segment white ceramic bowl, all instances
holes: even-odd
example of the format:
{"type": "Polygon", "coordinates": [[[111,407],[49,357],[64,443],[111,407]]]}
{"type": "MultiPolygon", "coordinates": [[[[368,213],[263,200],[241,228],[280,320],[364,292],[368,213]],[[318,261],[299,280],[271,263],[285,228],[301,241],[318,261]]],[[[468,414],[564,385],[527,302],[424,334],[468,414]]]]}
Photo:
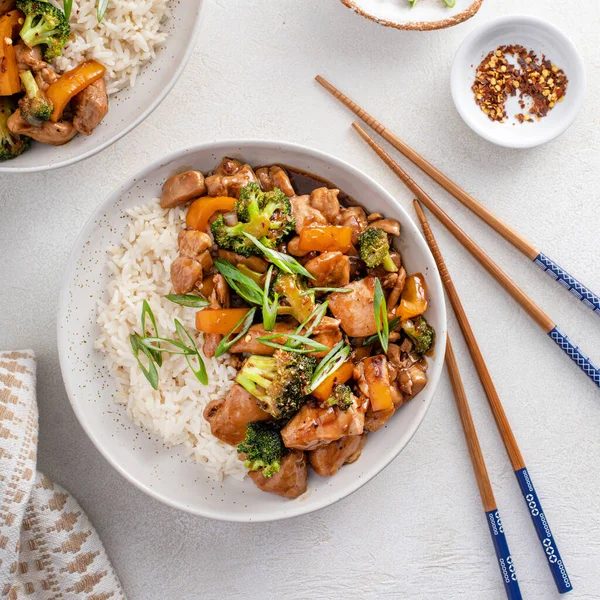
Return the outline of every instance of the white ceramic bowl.
{"type": "Polygon", "coordinates": [[[160,104],[166,97],[181,75],[193,51],[200,23],[200,15],[204,0],[187,0],[171,3],[171,15],[165,26],[169,35],[155,58],[139,75],[135,86],[111,96],[109,102],[109,114],[90,136],[78,135],[66,145],[59,147],[50,146],[34,142],[30,150],[17,158],[0,163],[0,173],[20,173],[46,171],[74,164],[90,157],[103,150],[120,139],[146,119],[160,104]]]}
{"type": "Polygon", "coordinates": [[[81,424],[97,448],[118,471],[145,492],[174,507],[211,518],[235,521],[269,521],[307,513],[331,504],[353,492],[382,470],[407,444],[423,419],[430,404],[442,370],[446,336],[446,315],[442,284],[433,258],[415,223],[384,189],[369,177],[342,161],[324,153],[293,144],[267,141],[243,141],[206,144],[178,152],[154,164],[127,181],[99,205],[81,232],[68,262],[59,300],[58,323],[58,347],[62,373],[72,406],[81,424]],[[123,408],[112,401],[116,386],[106,368],[101,354],[93,350],[93,343],[98,334],[96,298],[105,297],[108,277],[107,248],[120,242],[127,225],[126,210],[159,196],[164,180],[175,172],[192,167],[205,171],[214,168],[223,156],[236,157],[255,165],[280,163],[311,172],[329,180],[373,211],[398,219],[402,226],[400,249],[409,272],[423,272],[427,281],[430,302],[427,317],[437,332],[435,353],[429,360],[428,384],[422,393],[398,411],[385,427],[370,436],[360,460],[343,468],[332,478],[322,478],[311,472],[307,493],[292,501],[259,491],[249,479],[241,482],[230,479],[218,484],[209,478],[201,465],[186,461],[179,450],[166,448],[130,422],[123,408]]]}
{"type": "Polygon", "coordinates": [[[448,8],[442,0],[418,0],[414,7],[410,7],[408,0],[340,0],[344,5],[363,17],[382,25],[398,29],[424,31],[446,28],[456,25],[474,16],[481,7],[483,0],[456,0],[455,7],[448,8]]]}
{"type": "Polygon", "coordinates": [[[583,61],[573,42],[557,27],[545,21],[531,16],[514,15],[496,19],[479,27],[464,40],[454,58],[451,74],[451,91],[456,108],[467,125],[485,139],[501,146],[516,148],[529,148],[548,142],[563,133],[574,121],[583,103],[586,86],[586,76],[583,61]],[[569,80],[565,100],[557,104],[541,121],[519,123],[511,117],[521,111],[516,97],[510,98],[506,108],[510,119],[502,123],[491,121],[476,104],[472,90],[476,69],[486,55],[501,45],[520,45],[535,52],[539,58],[543,54],[565,72],[569,80]]]}

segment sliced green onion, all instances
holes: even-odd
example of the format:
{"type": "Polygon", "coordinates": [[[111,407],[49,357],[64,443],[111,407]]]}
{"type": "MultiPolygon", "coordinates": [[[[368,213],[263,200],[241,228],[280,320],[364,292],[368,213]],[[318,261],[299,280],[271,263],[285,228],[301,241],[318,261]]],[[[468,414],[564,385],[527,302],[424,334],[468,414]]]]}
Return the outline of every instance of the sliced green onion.
{"type": "MultiPolygon", "coordinates": [[[[366,346],[370,345],[374,343],[378,340],[378,334],[374,334],[363,339],[362,346],[366,346]]],[[[393,331],[397,328],[400,323],[401,319],[398,317],[394,317],[389,323],[389,331],[393,331]]]]}
{"type": "Polygon", "coordinates": [[[132,349],[134,355],[142,372],[154,390],[158,390],[158,372],[152,353],[140,343],[142,338],[137,334],[130,334],[130,342],[132,349]],[[147,369],[143,364],[139,356],[140,349],[145,354],[149,362],[149,366],[147,369]]]}
{"type": "MultiPolygon", "coordinates": [[[[294,335],[299,335],[306,326],[307,328],[303,335],[308,338],[312,333],[315,327],[319,326],[327,311],[329,302],[327,301],[322,304],[318,305],[307,318],[305,321],[300,324],[294,333],[294,335]],[[307,327],[308,323],[311,323],[309,327],[307,327]]],[[[286,345],[289,347],[296,347],[297,343],[293,341],[289,340],[286,345]]]]}
{"type": "Polygon", "coordinates": [[[263,244],[256,238],[250,234],[243,232],[245,236],[249,238],[263,253],[270,261],[283,271],[289,274],[299,274],[311,279],[315,279],[301,264],[292,257],[283,253],[270,249],[263,244]]]}
{"type": "Polygon", "coordinates": [[[197,348],[194,340],[179,320],[175,317],[174,321],[177,334],[183,346],[185,347],[185,341],[193,348],[193,352],[185,355],[186,360],[190,369],[191,369],[195,376],[201,384],[206,385],[208,384],[208,377],[204,362],[197,348]],[[196,356],[198,363],[198,368],[195,368],[191,360],[192,356],[196,356]]]}
{"type": "Polygon", "coordinates": [[[226,353],[227,351],[247,334],[253,322],[254,316],[258,308],[254,307],[245,315],[240,319],[231,332],[224,337],[219,344],[215,352],[215,359],[226,353]],[[230,338],[241,325],[242,327],[240,333],[232,339],[230,338]]]}
{"type": "Polygon", "coordinates": [[[258,337],[257,340],[267,346],[295,353],[306,354],[314,352],[322,352],[327,351],[329,347],[305,336],[289,333],[276,333],[258,337]],[[288,342],[293,341],[296,345],[284,345],[271,341],[274,339],[279,339],[284,338],[288,340],[288,342]],[[300,348],[301,345],[308,346],[308,348],[300,348]]]}
{"type": "Polygon", "coordinates": [[[450,8],[452,8],[455,6],[456,0],[444,0],[445,5],[450,8]]]}
{"type": "Polygon", "coordinates": [[[238,270],[237,268],[230,263],[220,258],[214,259],[214,264],[219,272],[226,280],[230,287],[236,291],[240,296],[252,304],[262,305],[264,293],[258,284],[252,279],[238,270]]]}
{"type": "MultiPolygon", "coordinates": [[[[146,315],[150,320],[154,329],[154,335],[158,337],[158,330],[154,314],[149,305],[147,301],[144,298],[142,308],[141,321],[143,337],[147,337],[148,333],[146,326],[146,315]]],[[[159,367],[163,366],[162,365],[162,355],[160,350],[149,350],[152,354],[154,360],[159,367]]]]}
{"type": "Polygon", "coordinates": [[[109,0],[98,0],[97,9],[97,19],[99,23],[101,22],[104,17],[105,14],[109,3],[109,0]]]}
{"type": "Polygon", "coordinates": [[[309,389],[312,392],[332,373],[336,371],[347,359],[350,353],[351,347],[342,340],[336,344],[320,362],[317,366],[314,372],[309,389]]]}
{"type": "Polygon", "coordinates": [[[63,9],[66,19],[68,20],[70,16],[72,8],[72,0],[64,0],[63,5],[63,9]]]}
{"type": "Polygon", "coordinates": [[[335,293],[349,293],[353,291],[353,289],[349,288],[320,287],[314,287],[307,290],[300,292],[300,296],[304,296],[312,294],[316,292],[335,293]]]}
{"type": "Polygon", "coordinates": [[[267,273],[264,286],[263,303],[262,308],[263,324],[266,331],[271,331],[274,329],[278,312],[278,307],[279,295],[275,291],[272,303],[269,298],[269,293],[272,276],[274,269],[273,265],[271,265],[267,273]]]}
{"type": "Polygon", "coordinates": [[[210,305],[210,302],[203,298],[195,295],[181,295],[169,294],[164,296],[168,300],[176,304],[187,307],[198,308],[204,308],[210,305]]]}
{"type": "Polygon", "coordinates": [[[194,354],[194,349],[188,347],[184,344],[171,339],[159,337],[143,337],[145,338],[140,338],[139,343],[144,347],[151,351],[157,351],[172,354],[187,355],[194,354]],[[171,345],[175,348],[166,348],[161,346],[162,343],[171,345]]]}
{"type": "Polygon", "coordinates": [[[389,341],[389,326],[387,312],[387,307],[385,298],[379,278],[376,278],[374,296],[374,306],[375,320],[377,328],[377,334],[383,350],[387,353],[389,341]]]}

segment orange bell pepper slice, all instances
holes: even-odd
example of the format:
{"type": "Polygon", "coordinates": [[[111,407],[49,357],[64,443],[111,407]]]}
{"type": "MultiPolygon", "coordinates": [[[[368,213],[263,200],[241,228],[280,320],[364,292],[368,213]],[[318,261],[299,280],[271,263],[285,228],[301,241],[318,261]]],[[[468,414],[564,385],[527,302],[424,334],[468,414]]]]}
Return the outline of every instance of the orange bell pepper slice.
{"type": "Polygon", "coordinates": [[[387,410],[393,408],[393,402],[390,387],[388,366],[387,361],[383,355],[371,357],[364,360],[364,373],[369,389],[369,398],[373,411],[387,410]]]}
{"type": "Polygon", "coordinates": [[[18,10],[13,10],[3,15],[0,19],[0,96],[10,96],[21,92],[21,84],[15,52],[12,41],[18,34],[25,20],[24,14],[18,10]]]}
{"type": "MultiPolygon", "coordinates": [[[[206,333],[225,335],[231,333],[240,320],[248,313],[250,309],[243,308],[221,309],[215,309],[207,308],[196,313],[196,326],[197,330],[206,333]]],[[[241,330],[241,324],[237,331],[241,330]]]]}
{"type": "Polygon", "coordinates": [[[188,228],[192,228],[201,231],[206,231],[210,218],[215,212],[220,211],[230,212],[234,210],[236,199],[224,196],[217,196],[215,197],[203,197],[194,201],[188,210],[186,217],[186,224],[188,228]]]}
{"type": "Polygon", "coordinates": [[[396,315],[403,321],[413,318],[424,313],[427,309],[428,304],[427,299],[427,290],[425,280],[422,274],[419,273],[409,276],[406,280],[402,294],[400,303],[396,311],[396,315]]]}
{"type": "Polygon", "coordinates": [[[352,376],[354,368],[352,361],[344,363],[335,371],[324,380],[312,393],[314,397],[323,402],[329,399],[333,393],[333,389],[336,384],[342,384],[349,380],[352,376]]]}
{"type": "Polygon", "coordinates": [[[106,69],[103,65],[94,60],[89,60],[80,64],[73,69],[64,73],[60,78],[50,85],[46,92],[47,98],[53,102],[54,110],[50,118],[51,122],[58,122],[61,118],[64,110],[70,100],[79,93],[91,84],[103,77],[106,69]]]}
{"type": "Polygon", "coordinates": [[[306,252],[315,251],[323,252],[330,251],[337,251],[346,252],[352,247],[352,228],[345,226],[314,226],[312,227],[306,227],[301,230],[300,237],[298,244],[299,249],[306,252]]]}

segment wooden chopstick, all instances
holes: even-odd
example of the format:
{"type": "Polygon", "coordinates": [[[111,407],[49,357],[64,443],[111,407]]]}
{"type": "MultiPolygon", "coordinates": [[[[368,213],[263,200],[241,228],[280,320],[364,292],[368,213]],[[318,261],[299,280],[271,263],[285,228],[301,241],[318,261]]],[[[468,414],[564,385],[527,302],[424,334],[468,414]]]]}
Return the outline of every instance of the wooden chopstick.
{"type": "Polygon", "coordinates": [[[483,456],[454,352],[448,335],[445,359],[470,456],[493,543],[506,593],[509,600],[522,599],[513,563],[506,539],[483,456]]]}
{"type": "Polygon", "coordinates": [[[314,78],[337,99],[346,106],[407,158],[485,222],[510,243],[550,276],[563,287],[569,290],[576,297],[600,316],[600,298],[517,232],[498,218],[474,198],[378,121],[322,77],[318,75],[314,78]]]}
{"type": "Polygon", "coordinates": [[[458,294],[426,217],[418,201],[414,200],[414,206],[423,229],[426,240],[433,254],[447,294],[455,313],[475,367],[483,387],[514,472],[522,492],[557,588],[560,593],[566,593],[573,589],[556,543],[529,474],[515,437],[488,369],[458,294]]]}
{"type": "Polygon", "coordinates": [[[600,370],[594,366],[586,355],[563,334],[551,318],[520,289],[512,280],[433,200],[391,157],[359,124],[353,122],[353,127],[376,153],[405,184],[413,193],[439,220],[504,289],[510,294],[525,311],[576,364],[596,385],[600,388],[600,370]]]}

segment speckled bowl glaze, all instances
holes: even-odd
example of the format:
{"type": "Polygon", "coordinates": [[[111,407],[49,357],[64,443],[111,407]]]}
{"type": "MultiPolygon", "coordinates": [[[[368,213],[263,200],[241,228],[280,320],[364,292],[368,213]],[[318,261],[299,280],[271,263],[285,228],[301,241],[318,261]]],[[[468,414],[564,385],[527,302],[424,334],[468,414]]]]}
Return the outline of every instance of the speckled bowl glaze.
{"type": "Polygon", "coordinates": [[[322,152],[287,143],[263,141],[234,141],[206,144],[178,152],[150,166],[117,189],[98,207],[81,232],[69,259],[59,299],[58,322],[58,347],[62,373],[72,406],[82,426],[101,453],[124,476],[151,496],[179,509],[211,518],[243,522],[275,520],[304,514],[332,504],[356,490],[382,470],[407,444],[422,421],[430,405],[442,371],[446,336],[446,315],[442,284],[433,258],[415,223],[384,189],[369,177],[342,161],[322,152]],[[360,459],[356,463],[343,467],[333,478],[321,478],[311,471],[306,494],[292,501],[262,492],[248,479],[242,482],[228,479],[221,483],[209,479],[201,464],[190,463],[178,448],[166,448],[149,434],[131,423],[123,407],[114,403],[112,398],[116,385],[105,366],[103,356],[92,347],[100,329],[96,326],[97,298],[105,297],[109,274],[106,264],[108,247],[119,243],[125,232],[128,219],[125,211],[160,195],[162,185],[167,177],[186,168],[212,170],[223,156],[235,157],[254,165],[281,163],[321,176],[363,203],[368,210],[381,212],[400,221],[403,230],[398,247],[409,272],[420,272],[425,275],[429,293],[428,319],[437,331],[436,349],[429,359],[429,382],[422,393],[398,411],[385,427],[370,436],[360,459]]]}
{"type": "Polygon", "coordinates": [[[155,58],[140,74],[134,87],[120,92],[110,97],[109,113],[91,136],[78,135],[66,145],[57,147],[34,143],[29,151],[13,160],[0,163],[0,173],[20,173],[46,171],[68,166],[89,158],[113,144],[144,121],[164,100],[179,78],[192,54],[200,23],[200,16],[204,0],[185,0],[185,2],[171,1],[171,15],[165,26],[169,35],[155,58]]]}
{"type": "Polygon", "coordinates": [[[419,0],[415,6],[411,8],[407,0],[340,0],[344,5],[360,15],[381,25],[398,29],[424,31],[446,28],[459,24],[473,17],[481,7],[483,0],[457,0],[454,8],[448,8],[442,0],[419,0]]]}

